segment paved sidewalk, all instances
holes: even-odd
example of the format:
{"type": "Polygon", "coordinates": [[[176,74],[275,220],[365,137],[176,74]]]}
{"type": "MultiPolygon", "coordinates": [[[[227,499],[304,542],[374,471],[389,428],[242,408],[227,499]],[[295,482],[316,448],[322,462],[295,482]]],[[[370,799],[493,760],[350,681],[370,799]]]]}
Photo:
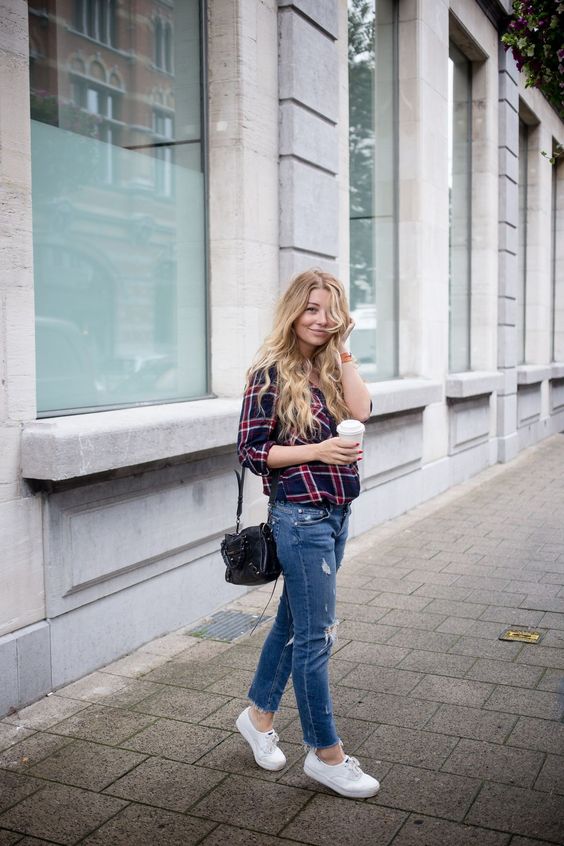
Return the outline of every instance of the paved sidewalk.
{"type": "MultiPolygon", "coordinates": [[[[257,769],[245,743],[234,730],[234,719],[242,707],[267,625],[233,643],[199,639],[178,631],[0,721],[0,846],[85,843],[94,846],[187,846],[331,844],[362,846],[527,846],[564,841],[564,725],[562,721],[564,661],[564,435],[556,435],[505,466],[499,465],[400,518],[351,541],[339,579],[339,640],[332,661],[335,712],[346,748],[383,782],[379,796],[363,801],[345,800],[318,786],[303,774],[300,727],[292,691],[286,693],[277,726],[290,765],[279,774],[257,769]],[[508,626],[533,627],[544,634],[538,645],[499,641],[499,634],[508,626]]],[[[269,589],[260,589],[231,607],[261,611],[269,589]]]]}

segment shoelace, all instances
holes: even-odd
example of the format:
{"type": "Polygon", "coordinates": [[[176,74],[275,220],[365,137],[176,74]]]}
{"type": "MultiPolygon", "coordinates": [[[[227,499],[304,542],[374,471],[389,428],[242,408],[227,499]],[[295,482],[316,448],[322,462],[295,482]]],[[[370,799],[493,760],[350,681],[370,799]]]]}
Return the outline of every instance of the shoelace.
{"type": "Polygon", "coordinates": [[[359,761],[354,756],[348,756],[345,762],[346,767],[351,771],[356,778],[360,778],[363,774],[359,761]]]}
{"type": "Polygon", "coordinates": [[[279,737],[275,730],[273,730],[267,734],[265,738],[265,747],[264,751],[268,754],[270,754],[276,750],[279,739],[279,737]]]}

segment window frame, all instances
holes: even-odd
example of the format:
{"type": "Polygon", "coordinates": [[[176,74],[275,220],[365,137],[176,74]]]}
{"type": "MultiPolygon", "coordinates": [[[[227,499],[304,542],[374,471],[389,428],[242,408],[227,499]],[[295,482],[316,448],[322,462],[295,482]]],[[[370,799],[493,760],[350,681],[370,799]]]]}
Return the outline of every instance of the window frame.
{"type": "MultiPolygon", "coordinates": [[[[391,213],[393,230],[391,251],[392,273],[392,289],[390,298],[392,302],[390,312],[386,317],[392,323],[393,339],[388,360],[391,364],[388,373],[369,380],[376,383],[399,379],[400,343],[400,247],[399,238],[400,220],[399,216],[400,202],[400,186],[399,175],[400,153],[399,96],[400,92],[399,53],[400,3],[396,0],[391,0],[392,22],[392,71],[391,94],[392,99],[391,138],[392,151],[391,158],[391,213]]],[[[353,217],[349,211],[349,245],[350,243],[351,224],[353,220],[372,220],[372,228],[378,217],[373,206],[370,214],[353,217]]],[[[376,293],[376,275],[372,272],[371,287],[372,298],[368,302],[377,312],[378,304],[376,293]]],[[[354,270],[349,249],[349,274],[354,270]]],[[[376,4],[379,0],[374,0],[374,22],[377,14],[376,4]]],[[[372,122],[372,130],[375,134],[376,121],[372,122]]],[[[348,153],[350,161],[350,141],[349,139],[348,153]]],[[[350,74],[348,88],[350,98],[350,74]]],[[[373,155],[372,161],[375,169],[375,159],[373,155]]],[[[350,177],[349,176],[349,193],[351,189],[350,177]]],[[[377,336],[376,328],[373,336],[377,336]]],[[[377,113],[372,115],[377,119],[377,113]]],[[[372,187],[372,197],[374,192],[374,187],[372,187]]],[[[377,360],[372,366],[377,365],[377,360]]]]}
{"type": "MultiPolygon", "coordinates": [[[[40,411],[36,408],[36,419],[51,419],[88,414],[94,414],[155,406],[165,406],[196,402],[209,399],[213,399],[217,396],[211,391],[212,375],[211,322],[212,324],[210,288],[210,210],[209,187],[209,120],[208,97],[208,55],[207,0],[197,0],[198,24],[194,31],[198,35],[199,47],[198,67],[200,83],[199,87],[200,125],[199,140],[202,183],[202,245],[203,249],[202,330],[205,334],[205,347],[203,351],[203,392],[193,396],[184,396],[168,399],[126,401],[104,405],[86,406],[40,411]]],[[[70,75],[78,84],[98,89],[107,94],[124,96],[125,90],[71,69],[70,75]]],[[[83,32],[75,26],[77,18],[73,15],[69,20],[68,28],[77,34],[93,40],[87,31],[83,32]]],[[[103,115],[104,122],[120,129],[123,125],[122,121],[103,115]]],[[[168,23],[171,36],[171,71],[164,71],[172,74],[173,66],[172,25],[168,23]]],[[[116,44],[101,42],[105,49],[117,50],[116,44]]],[[[111,4],[114,0],[102,0],[111,4]]],[[[117,11],[117,7],[113,3],[113,8],[117,11]]],[[[34,58],[30,52],[30,61],[34,58]]]]}

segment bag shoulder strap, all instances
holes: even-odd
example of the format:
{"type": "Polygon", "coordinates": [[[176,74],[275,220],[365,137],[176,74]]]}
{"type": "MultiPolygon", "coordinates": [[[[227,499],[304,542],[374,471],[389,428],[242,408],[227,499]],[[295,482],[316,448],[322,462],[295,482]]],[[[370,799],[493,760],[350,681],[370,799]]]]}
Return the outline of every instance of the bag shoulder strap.
{"type": "MultiPolygon", "coordinates": [[[[234,471],[236,475],[238,484],[238,496],[236,518],[236,532],[239,533],[240,529],[240,522],[243,505],[244,481],[246,468],[243,466],[240,472],[236,470],[234,471]]],[[[269,514],[275,500],[278,489],[279,479],[282,471],[280,468],[273,471],[271,478],[271,489],[268,506],[269,510],[269,514]]]]}

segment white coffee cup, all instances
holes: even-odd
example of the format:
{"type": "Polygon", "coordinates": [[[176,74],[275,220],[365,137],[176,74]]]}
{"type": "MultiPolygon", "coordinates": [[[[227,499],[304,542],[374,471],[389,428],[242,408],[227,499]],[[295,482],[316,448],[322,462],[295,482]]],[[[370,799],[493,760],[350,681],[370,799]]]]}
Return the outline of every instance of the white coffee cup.
{"type": "Polygon", "coordinates": [[[364,424],[357,420],[351,419],[347,419],[338,424],[337,429],[338,436],[342,438],[359,444],[359,449],[362,449],[363,439],[365,428],[364,424]]]}

